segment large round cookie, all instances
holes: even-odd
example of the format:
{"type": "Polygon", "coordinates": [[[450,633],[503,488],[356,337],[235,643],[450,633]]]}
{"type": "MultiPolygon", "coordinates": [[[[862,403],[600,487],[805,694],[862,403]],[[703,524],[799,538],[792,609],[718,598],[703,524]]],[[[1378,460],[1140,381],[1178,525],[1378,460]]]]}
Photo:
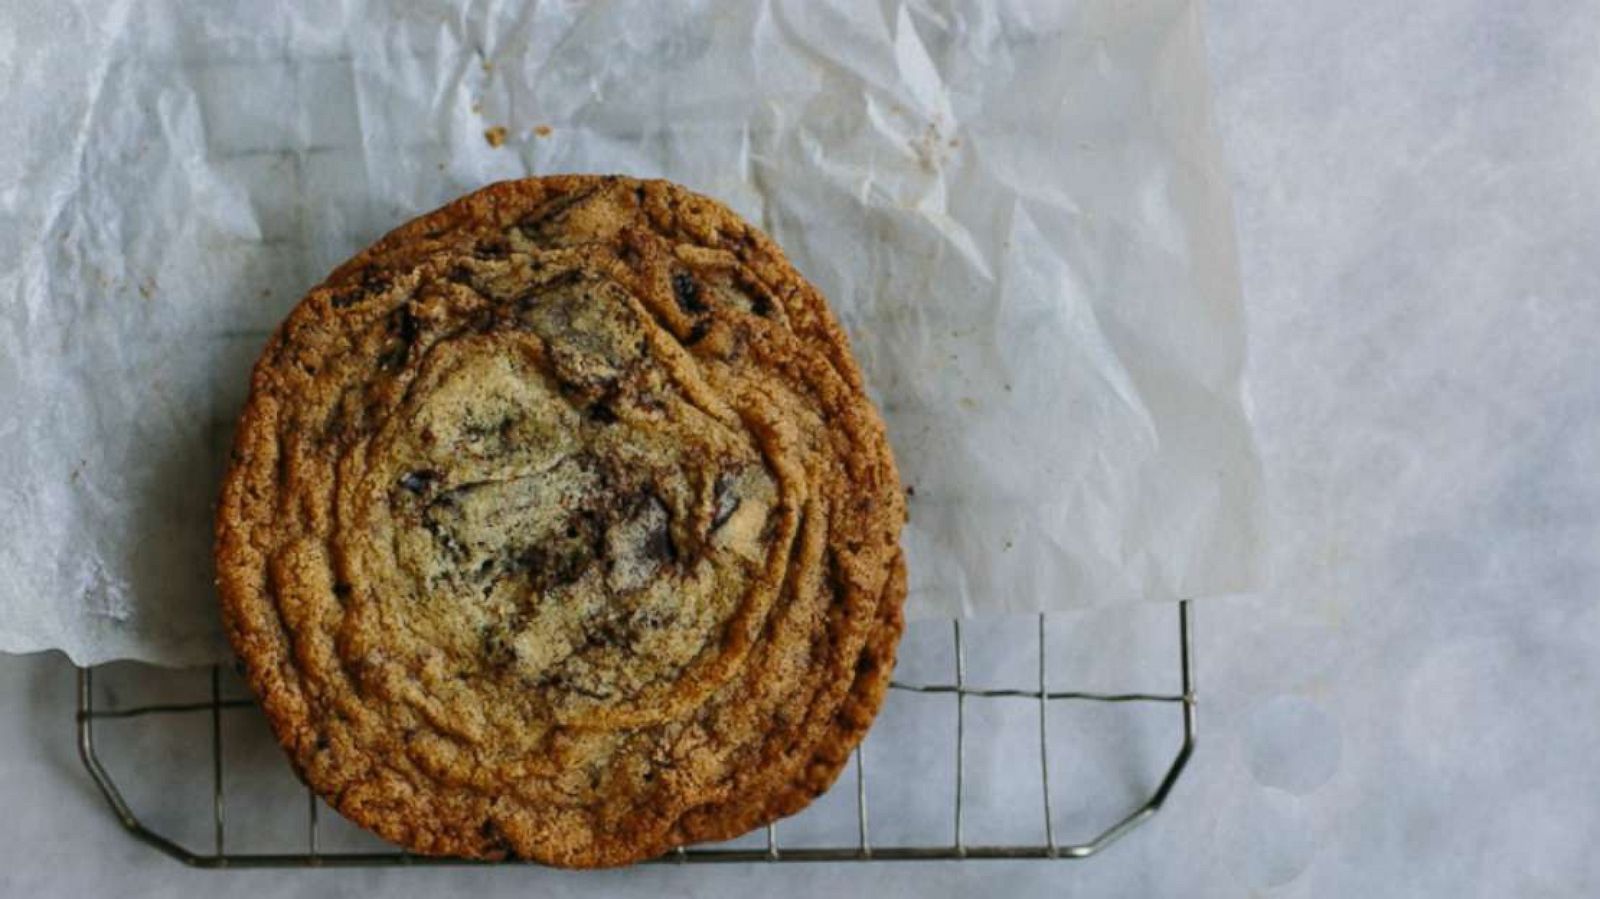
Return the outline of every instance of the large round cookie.
{"type": "Polygon", "coordinates": [[[496,184],[404,225],[332,273],[282,323],[256,366],[218,511],[216,557],[225,626],[277,735],[304,779],[345,815],[415,852],[489,858],[513,856],[576,867],[626,864],[693,842],[726,839],[801,808],[831,784],[880,706],[892,667],[906,582],[898,538],[905,514],[894,462],[844,335],[822,300],[769,239],[719,204],[667,182],[568,175],[496,184]]]}

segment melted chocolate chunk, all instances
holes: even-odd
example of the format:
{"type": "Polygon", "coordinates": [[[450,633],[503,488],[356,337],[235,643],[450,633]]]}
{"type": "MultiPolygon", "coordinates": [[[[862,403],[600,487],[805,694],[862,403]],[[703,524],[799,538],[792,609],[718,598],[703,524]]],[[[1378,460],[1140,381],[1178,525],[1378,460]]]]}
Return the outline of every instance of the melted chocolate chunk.
{"type": "Polygon", "coordinates": [[[414,494],[420,495],[429,491],[442,477],[439,472],[429,469],[422,469],[406,473],[400,478],[399,485],[404,489],[414,494]]]}
{"type": "Polygon", "coordinates": [[[457,540],[437,518],[431,514],[433,507],[448,507],[453,504],[449,496],[438,498],[422,518],[422,526],[439,544],[452,560],[460,560],[465,554],[465,550],[457,540]]]}
{"type": "Polygon", "coordinates": [[[420,333],[420,323],[412,311],[410,305],[403,306],[391,317],[390,328],[397,338],[408,345],[414,342],[420,333]]]}
{"type": "Polygon", "coordinates": [[[391,343],[378,360],[379,366],[387,371],[401,367],[409,357],[410,351],[421,331],[421,323],[413,313],[408,303],[398,309],[389,316],[388,327],[391,336],[391,343]]]}
{"type": "Polygon", "coordinates": [[[715,482],[713,491],[714,505],[714,512],[710,528],[714,532],[727,522],[738,508],[740,504],[740,498],[732,492],[733,481],[730,475],[724,474],[718,476],[715,482]]]}
{"type": "Polygon", "coordinates": [[[652,529],[648,535],[644,544],[644,551],[646,556],[659,562],[666,563],[675,563],[678,557],[678,551],[672,536],[669,522],[663,522],[659,527],[652,529]]]}
{"type": "Polygon", "coordinates": [[[363,272],[360,280],[357,285],[342,292],[332,299],[332,306],[341,309],[348,308],[364,300],[388,290],[392,283],[389,278],[369,269],[363,272]]]}
{"type": "Polygon", "coordinates": [[[498,260],[507,258],[511,251],[509,243],[502,237],[495,237],[482,240],[474,246],[473,255],[479,260],[498,260]]]}
{"type": "Polygon", "coordinates": [[[561,195],[546,202],[533,212],[518,222],[516,226],[520,232],[530,240],[540,240],[548,238],[558,231],[558,227],[573,209],[587,200],[598,192],[599,188],[595,187],[561,195]]]}
{"type": "Polygon", "coordinates": [[[493,329],[496,323],[496,316],[492,307],[486,307],[477,310],[471,314],[465,325],[465,329],[480,333],[487,333],[493,329]]]}
{"type": "Polygon", "coordinates": [[[486,819],[480,827],[480,835],[485,841],[488,853],[492,856],[499,856],[507,860],[512,860],[518,857],[508,837],[501,832],[492,820],[486,819]]]}
{"type": "Polygon", "coordinates": [[[526,574],[529,583],[534,590],[541,593],[576,582],[595,559],[593,549],[582,538],[526,548],[513,561],[513,568],[526,574]]]}
{"type": "Polygon", "coordinates": [[[688,314],[695,315],[706,312],[709,308],[702,296],[699,284],[688,273],[675,273],[671,280],[674,297],[681,309],[688,314]]]}

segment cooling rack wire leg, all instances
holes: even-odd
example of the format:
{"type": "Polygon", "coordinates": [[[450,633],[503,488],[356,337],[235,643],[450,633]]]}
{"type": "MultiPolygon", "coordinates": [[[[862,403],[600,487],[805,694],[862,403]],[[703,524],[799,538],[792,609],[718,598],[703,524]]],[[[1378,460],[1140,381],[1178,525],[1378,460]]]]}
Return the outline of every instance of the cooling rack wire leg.
{"type": "Polygon", "coordinates": [[[965,661],[960,618],[953,621],[957,706],[956,735],[954,845],[953,850],[956,857],[965,857],[966,853],[963,836],[964,776],[965,744],[965,661]]]}
{"type": "Polygon", "coordinates": [[[1044,827],[1048,855],[1053,858],[1057,855],[1052,818],[1049,773],[1049,744],[1047,726],[1048,695],[1047,688],[1046,617],[1042,612],[1038,617],[1039,730],[1040,738],[1041,789],[1043,804],[1044,827]]]}
{"type": "Polygon", "coordinates": [[[213,794],[214,838],[215,854],[218,859],[224,859],[225,806],[221,717],[222,707],[220,680],[221,669],[219,665],[213,665],[211,669],[211,737],[213,794]]]}

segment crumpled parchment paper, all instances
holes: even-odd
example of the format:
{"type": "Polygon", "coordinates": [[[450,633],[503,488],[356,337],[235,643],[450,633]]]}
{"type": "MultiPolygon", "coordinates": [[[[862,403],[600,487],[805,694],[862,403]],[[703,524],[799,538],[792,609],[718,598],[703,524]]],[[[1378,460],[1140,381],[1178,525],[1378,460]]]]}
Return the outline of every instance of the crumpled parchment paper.
{"type": "Polygon", "coordinates": [[[570,170],[668,177],[720,198],[768,230],[835,305],[887,420],[908,491],[912,614],[945,615],[1047,610],[1238,591],[1254,585],[1262,547],[1257,528],[1258,456],[1240,392],[1245,349],[1228,198],[1211,129],[1197,0],[982,2],[526,3],[522,4],[61,2],[26,0],[0,20],[0,102],[10,137],[0,144],[0,595],[0,650],[65,649],[79,663],[126,657],[175,665],[224,658],[211,587],[210,512],[249,366],[278,319],[334,265],[400,222],[492,180],[570,170]]]}

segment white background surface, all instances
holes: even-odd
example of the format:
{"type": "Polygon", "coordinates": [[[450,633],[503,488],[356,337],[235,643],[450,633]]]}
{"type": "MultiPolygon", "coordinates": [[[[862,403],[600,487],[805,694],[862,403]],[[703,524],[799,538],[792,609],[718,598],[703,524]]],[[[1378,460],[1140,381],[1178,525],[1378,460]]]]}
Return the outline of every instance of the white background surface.
{"type": "Polygon", "coordinates": [[[5,895],[214,893],[230,878],[253,895],[584,895],[871,894],[922,897],[976,891],[1046,895],[1594,895],[1600,888],[1600,774],[1592,763],[1600,673],[1600,575],[1594,552],[1600,513],[1600,370],[1592,347],[1600,330],[1600,58],[1600,9],[1587,2],[1255,3],[1213,0],[1209,29],[1222,130],[1235,181],[1255,392],[1281,528],[1315,574],[1271,597],[1223,599],[1200,609],[1201,749],[1169,805],[1150,825],[1091,862],[658,869],[579,875],[534,870],[203,873],[186,871],[123,836],[79,771],[71,746],[71,671],[59,656],[0,659],[0,890],[5,895]],[[1296,522],[1316,526],[1315,537],[1297,538],[1296,522]]]}

